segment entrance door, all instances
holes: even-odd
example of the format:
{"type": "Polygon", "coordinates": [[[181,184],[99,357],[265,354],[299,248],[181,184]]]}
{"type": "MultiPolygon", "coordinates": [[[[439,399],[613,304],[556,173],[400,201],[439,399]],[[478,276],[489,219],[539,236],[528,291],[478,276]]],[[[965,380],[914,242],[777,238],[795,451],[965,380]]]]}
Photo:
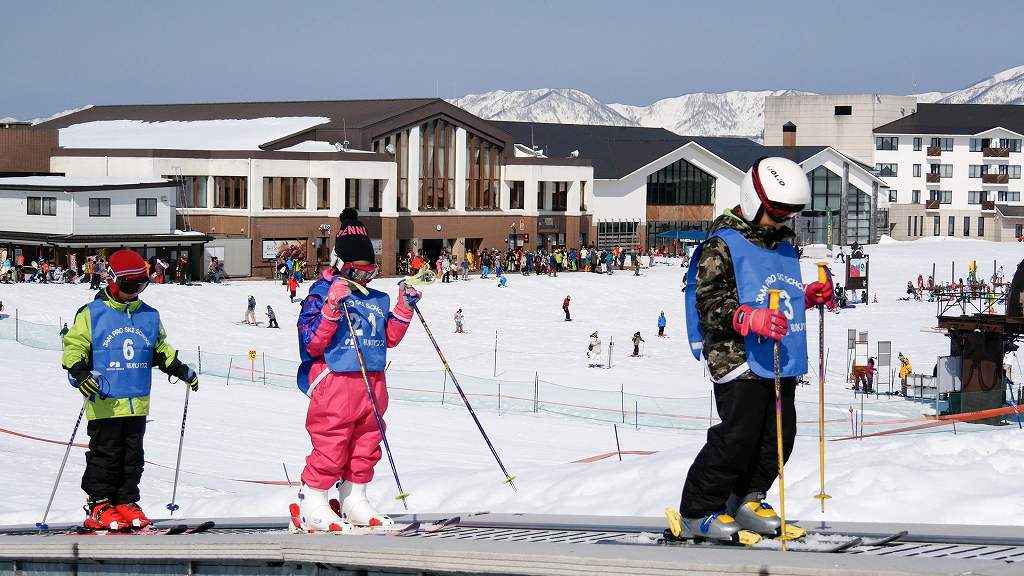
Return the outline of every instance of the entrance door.
{"type": "Polygon", "coordinates": [[[444,248],[444,244],[443,240],[437,239],[424,239],[422,242],[422,255],[427,259],[431,266],[432,269],[437,259],[444,248]]]}

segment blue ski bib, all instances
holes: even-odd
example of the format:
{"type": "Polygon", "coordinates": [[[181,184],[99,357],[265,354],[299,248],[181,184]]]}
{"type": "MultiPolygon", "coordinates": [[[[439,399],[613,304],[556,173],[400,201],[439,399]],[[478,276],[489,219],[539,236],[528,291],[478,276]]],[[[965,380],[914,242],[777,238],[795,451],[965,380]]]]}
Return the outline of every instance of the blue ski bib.
{"type": "Polygon", "coordinates": [[[102,375],[102,394],[114,398],[144,397],[150,395],[153,352],[159,337],[160,318],[157,311],[144,303],[135,311],[130,314],[113,310],[100,300],[95,300],[89,304],[92,342],[92,367],[102,375]]]}
{"type": "MultiPolygon", "coordinates": [[[[751,243],[738,232],[731,229],[721,229],[710,236],[724,239],[732,258],[740,305],[747,304],[754,308],[767,308],[769,303],[768,289],[781,289],[779,309],[786,315],[789,325],[789,332],[779,343],[779,362],[781,377],[795,377],[807,373],[807,354],[804,294],[798,256],[791,243],[781,242],[775,250],[760,248],[751,243]]],[[[696,278],[699,259],[703,248],[702,244],[695,249],[687,275],[685,298],[687,333],[690,346],[695,358],[700,359],[703,351],[703,338],[700,325],[700,317],[696,307],[696,278]]],[[[747,364],[756,375],[765,378],[774,378],[774,341],[751,333],[746,336],[744,342],[747,364]]]]}

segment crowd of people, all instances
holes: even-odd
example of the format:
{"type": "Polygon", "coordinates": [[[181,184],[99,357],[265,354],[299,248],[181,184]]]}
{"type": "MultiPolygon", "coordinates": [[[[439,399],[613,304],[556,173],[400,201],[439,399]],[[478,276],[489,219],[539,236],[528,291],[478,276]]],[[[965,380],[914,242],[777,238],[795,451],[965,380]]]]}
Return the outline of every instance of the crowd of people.
{"type": "MultiPolygon", "coordinates": [[[[88,256],[79,266],[76,255],[70,255],[65,266],[55,260],[41,257],[27,262],[21,253],[13,260],[6,250],[0,250],[0,282],[9,283],[65,283],[70,284],[87,283],[90,289],[95,290],[106,284],[109,272],[109,261],[101,254],[88,256]]],[[[161,284],[173,283],[188,284],[192,281],[189,258],[185,253],[174,259],[165,260],[155,256],[143,260],[146,274],[152,283],[161,284]]],[[[225,277],[223,261],[216,257],[212,257],[205,278],[207,282],[219,283],[225,277]]]]}
{"type": "Polygon", "coordinates": [[[924,301],[933,302],[939,299],[987,299],[991,306],[1005,298],[1003,291],[1007,283],[1001,266],[988,278],[978,277],[976,264],[972,261],[969,267],[966,281],[962,276],[955,281],[936,283],[933,276],[929,275],[926,279],[922,273],[917,276],[916,283],[913,279],[907,281],[906,296],[899,299],[906,301],[924,301]]]}

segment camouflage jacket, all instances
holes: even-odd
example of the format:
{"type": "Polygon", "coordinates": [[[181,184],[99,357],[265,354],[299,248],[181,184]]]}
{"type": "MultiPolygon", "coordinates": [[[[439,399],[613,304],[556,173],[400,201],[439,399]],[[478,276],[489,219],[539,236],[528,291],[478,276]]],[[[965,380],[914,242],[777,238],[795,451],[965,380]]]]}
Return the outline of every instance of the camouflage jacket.
{"type": "MultiPolygon", "coordinates": [[[[717,382],[746,361],[744,339],[732,328],[732,318],[739,305],[735,274],[732,259],[725,241],[714,236],[705,242],[697,265],[696,292],[696,305],[700,316],[704,342],[703,348],[712,377],[717,382]]],[[[752,225],[740,218],[738,207],[724,213],[713,222],[710,232],[730,228],[737,231],[756,246],[771,249],[784,240],[793,241],[794,233],[788,226],[777,229],[752,225]]],[[[750,379],[759,378],[748,369],[737,378],[750,379]]]]}

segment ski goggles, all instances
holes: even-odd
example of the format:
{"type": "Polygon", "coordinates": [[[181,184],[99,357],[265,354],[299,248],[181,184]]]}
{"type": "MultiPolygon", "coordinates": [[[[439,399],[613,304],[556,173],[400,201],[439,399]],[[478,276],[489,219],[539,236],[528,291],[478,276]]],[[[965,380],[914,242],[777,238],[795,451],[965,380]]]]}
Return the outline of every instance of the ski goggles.
{"type": "Polygon", "coordinates": [[[778,203],[763,203],[766,213],[770,219],[779,224],[784,224],[804,209],[805,205],[798,205],[778,203]]]}
{"type": "Polygon", "coordinates": [[[148,277],[127,277],[123,276],[119,277],[108,267],[108,273],[111,277],[119,293],[129,296],[136,296],[144,291],[148,286],[150,281],[148,277]]]}
{"type": "Polygon", "coordinates": [[[368,265],[360,265],[349,263],[345,263],[340,270],[341,275],[350,280],[364,284],[378,277],[380,270],[378,266],[372,264],[368,265]]]}

